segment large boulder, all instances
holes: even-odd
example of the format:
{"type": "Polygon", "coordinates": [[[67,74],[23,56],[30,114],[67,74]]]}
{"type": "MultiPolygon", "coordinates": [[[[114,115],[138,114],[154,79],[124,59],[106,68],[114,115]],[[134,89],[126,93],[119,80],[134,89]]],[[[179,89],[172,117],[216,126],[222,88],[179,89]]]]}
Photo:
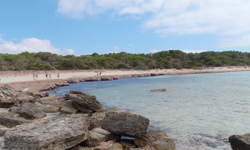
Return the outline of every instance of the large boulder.
{"type": "Polygon", "coordinates": [[[94,147],[99,145],[103,142],[105,142],[113,139],[114,136],[115,135],[110,132],[100,128],[94,128],[93,130],[89,131],[88,139],[86,140],[86,144],[90,147],[94,147]]]}
{"type": "Polygon", "coordinates": [[[111,132],[115,134],[120,135],[132,137],[144,137],[145,134],[149,124],[149,119],[139,115],[126,112],[107,112],[105,116],[105,118],[102,125],[102,128],[111,132]]]}
{"type": "Polygon", "coordinates": [[[250,133],[243,135],[233,135],[229,137],[229,141],[231,145],[231,148],[234,150],[249,150],[250,148],[250,133]]]}
{"type": "Polygon", "coordinates": [[[72,115],[60,116],[46,122],[42,124],[37,124],[33,123],[26,126],[20,126],[6,132],[4,136],[4,140],[6,149],[25,150],[31,149],[38,150],[62,150],[70,148],[75,146],[79,144],[87,139],[88,132],[89,120],[85,115],[81,114],[74,114],[72,115]]]}
{"type": "Polygon", "coordinates": [[[9,108],[13,106],[16,102],[15,96],[16,94],[15,90],[9,85],[7,83],[6,85],[0,86],[0,108],[9,108]]]}
{"type": "Polygon", "coordinates": [[[25,103],[23,104],[22,104],[20,109],[18,113],[19,113],[21,117],[23,117],[27,119],[33,119],[45,117],[46,115],[45,111],[42,110],[41,106],[35,105],[37,104],[29,103],[25,103]]]}
{"type": "Polygon", "coordinates": [[[70,100],[72,101],[74,106],[80,111],[86,113],[90,113],[99,111],[103,111],[106,109],[96,100],[96,96],[91,94],[86,93],[81,91],[71,90],[71,91],[65,94],[65,96],[66,100],[70,100]]]}

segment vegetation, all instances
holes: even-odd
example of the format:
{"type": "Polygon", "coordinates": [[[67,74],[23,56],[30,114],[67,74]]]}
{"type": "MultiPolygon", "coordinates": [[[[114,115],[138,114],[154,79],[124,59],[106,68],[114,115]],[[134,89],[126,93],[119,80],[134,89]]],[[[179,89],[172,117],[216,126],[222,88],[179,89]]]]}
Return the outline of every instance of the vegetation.
{"type": "Polygon", "coordinates": [[[18,54],[0,54],[0,71],[11,70],[48,70],[57,69],[62,70],[85,69],[139,69],[143,70],[161,68],[159,69],[168,68],[174,68],[178,69],[185,68],[217,67],[218,66],[246,66],[250,65],[250,53],[245,52],[233,51],[214,52],[214,51],[205,52],[197,53],[186,53],[179,50],[169,50],[155,53],[143,54],[132,54],[124,52],[116,53],[102,54],[94,53],[91,55],[83,55],[79,56],[69,55],[63,56],[46,52],[33,53],[25,52],[18,54]]]}

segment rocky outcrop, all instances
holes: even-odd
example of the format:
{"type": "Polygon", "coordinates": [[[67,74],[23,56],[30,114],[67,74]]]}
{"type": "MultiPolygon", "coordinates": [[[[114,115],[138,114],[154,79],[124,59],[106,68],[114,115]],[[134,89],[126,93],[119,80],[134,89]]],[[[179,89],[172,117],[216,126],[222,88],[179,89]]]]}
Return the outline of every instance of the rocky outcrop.
{"type": "Polygon", "coordinates": [[[72,101],[69,100],[64,102],[60,105],[59,111],[60,109],[60,112],[68,114],[73,114],[77,112],[79,110],[77,109],[73,106],[72,101]]]}
{"type": "Polygon", "coordinates": [[[68,79],[68,83],[79,83],[81,81],[78,79],[68,79]]]}
{"type": "Polygon", "coordinates": [[[26,103],[22,104],[18,113],[21,114],[19,115],[27,119],[32,119],[41,118],[46,116],[46,113],[40,108],[42,107],[35,104],[31,103],[26,103]]]}
{"type": "Polygon", "coordinates": [[[10,129],[8,128],[2,127],[4,128],[0,128],[0,136],[4,136],[5,132],[6,132],[10,129]]]}
{"type": "Polygon", "coordinates": [[[40,96],[36,95],[36,97],[33,93],[25,91],[23,92],[21,92],[16,95],[16,100],[20,103],[35,102],[37,101],[40,96]]]}
{"type": "Polygon", "coordinates": [[[103,111],[106,109],[96,100],[96,96],[94,95],[79,91],[73,90],[72,90],[66,94],[65,95],[66,100],[71,100],[74,106],[80,111],[86,113],[90,113],[99,111],[103,111]]]}
{"type": "Polygon", "coordinates": [[[102,128],[111,132],[115,134],[120,135],[132,137],[144,137],[145,134],[149,124],[149,119],[146,118],[142,116],[136,114],[132,114],[127,112],[107,112],[103,123],[102,128]]]}
{"type": "Polygon", "coordinates": [[[233,135],[229,137],[229,141],[231,145],[231,148],[234,150],[249,150],[250,148],[250,133],[243,135],[233,135]]]}
{"type": "Polygon", "coordinates": [[[7,83],[6,85],[0,86],[0,108],[9,108],[13,106],[16,102],[15,96],[16,94],[15,90],[9,85],[7,83]]]}
{"type": "Polygon", "coordinates": [[[61,150],[70,148],[75,146],[79,144],[87,139],[89,122],[88,117],[82,114],[72,114],[74,115],[61,116],[51,121],[46,122],[42,124],[37,124],[33,123],[26,126],[15,128],[6,132],[4,136],[5,146],[7,149],[24,150],[32,149],[41,150],[61,150]]]}
{"type": "Polygon", "coordinates": [[[86,140],[86,144],[90,147],[94,147],[99,145],[103,142],[105,142],[113,139],[114,135],[115,134],[110,133],[110,132],[100,128],[94,128],[93,130],[89,131],[88,139],[86,140]]]}
{"type": "Polygon", "coordinates": [[[156,92],[166,92],[166,89],[164,88],[160,89],[153,89],[149,91],[156,92]]]}
{"type": "Polygon", "coordinates": [[[16,127],[14,126],[20,125],[26,123],[31,123],[31,121],[27,120],[24,118],[20,117],[14,118],[10,115],[6,114],[1,114],[0,119],[0,124],[9,128],[16,127]]]}

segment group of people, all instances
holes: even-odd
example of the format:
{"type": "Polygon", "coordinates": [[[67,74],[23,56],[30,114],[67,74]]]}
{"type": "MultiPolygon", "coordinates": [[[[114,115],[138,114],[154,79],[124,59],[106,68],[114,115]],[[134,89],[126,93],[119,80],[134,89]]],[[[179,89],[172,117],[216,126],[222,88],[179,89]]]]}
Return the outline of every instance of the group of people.
{"type": "MultiPolygon", "coordinates": [[[[45,75],[46,79],[50,78],[51,80],[51,73],[46,71],[45,70],[45,75]]],[[[34,80],[38,80],[38,73],[33,73],[33,78],[34,80]]],[[[58,71],[57,78],[60,78],[60,73],[58,71]]]]}
{"type": "Polygon", "coordinates": [[[97,76],[101,76],[101,72],[97,72],[97,76]]]}

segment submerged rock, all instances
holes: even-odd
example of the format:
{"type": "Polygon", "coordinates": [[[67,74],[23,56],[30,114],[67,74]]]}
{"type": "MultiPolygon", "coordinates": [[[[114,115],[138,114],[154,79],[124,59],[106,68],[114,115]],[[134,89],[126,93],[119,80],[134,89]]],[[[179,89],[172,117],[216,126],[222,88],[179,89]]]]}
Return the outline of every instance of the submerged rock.
{"type": "Polygon", "coordinates": [[[231,148],[234,150],[250,150],[250,133],[243,135],[233,135],[229,137],[229,141],[231,145],[231,148]]]}
{"type": "Polygon", "coordinates": [[[150,144],[156,148],[158,150],[175,150],[176,148],[175,149],[175,144],[174,140],[170,138],[165,134],[158,131],[151,131],[147,132],[146,136],[147,140],[151,142],[150,144]]]}
{"type": "Polygon", "coordinates": [[[164,88],[162,89],[153,89],[149,91],[156,92],[166,92],[166,89],[164,88]]]}
{"type": "Polygon", "coordinates": [[[33,123],[26,126],[23,126],[7,131],[4,136],[5,147],[8,149],[25,150],[31,149],[42,150],[61,150],[70,148],[75,146],[87,139],[89,120],[85,115],[81,114],[72,114],[74,115],[60,116],[42,124],[37,124],[33,123]]]}

